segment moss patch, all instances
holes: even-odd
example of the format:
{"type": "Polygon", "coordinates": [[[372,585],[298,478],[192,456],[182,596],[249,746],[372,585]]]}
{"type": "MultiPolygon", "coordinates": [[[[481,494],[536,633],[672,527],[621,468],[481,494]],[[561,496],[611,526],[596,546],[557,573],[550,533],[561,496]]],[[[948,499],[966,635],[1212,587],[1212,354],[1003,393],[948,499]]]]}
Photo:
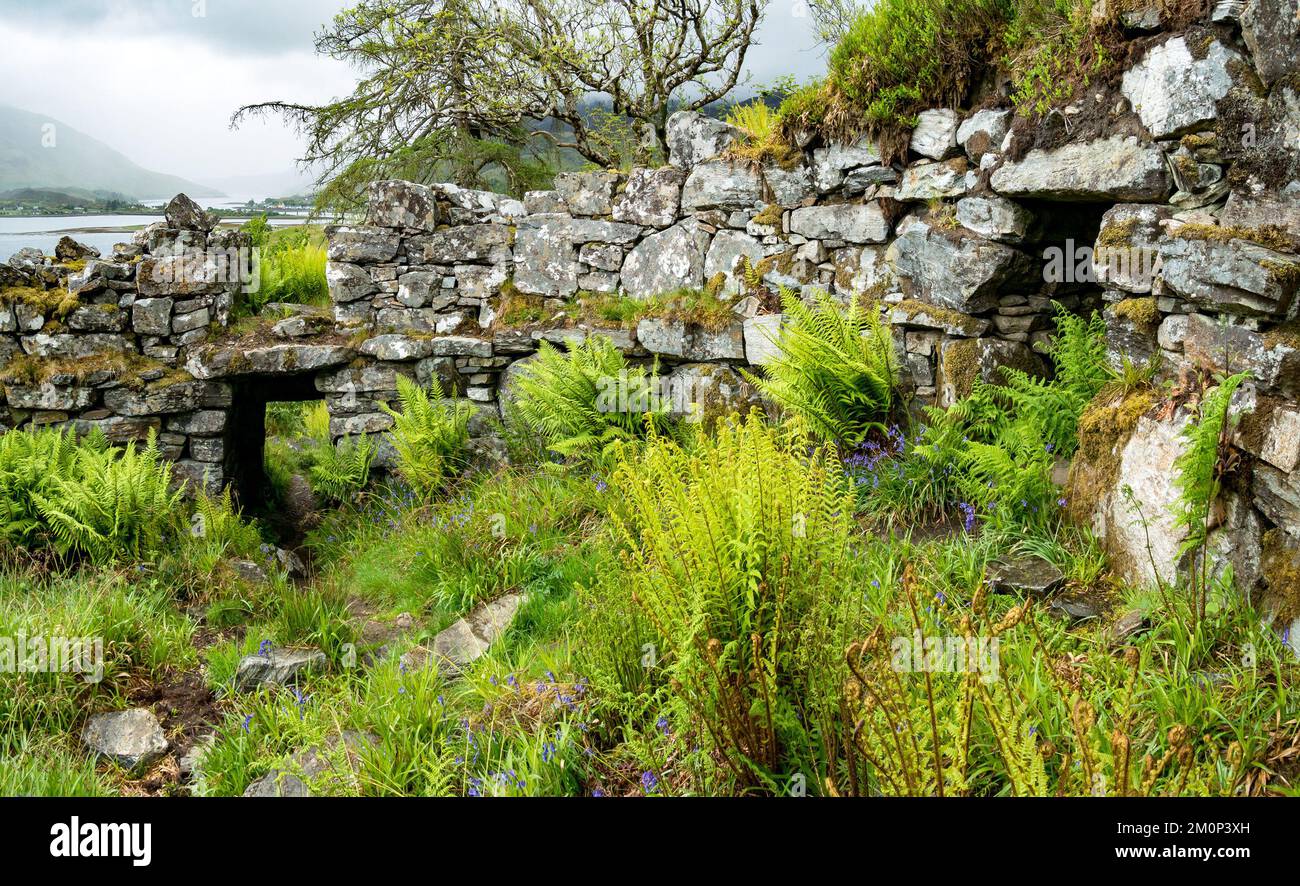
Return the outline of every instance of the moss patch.
{"type": "Polygon", "coordinates": [[[1140,418],[1154,407],[1159,399],[1153,388],[1142,388],[1123,395],[1104,390],[1091,402],[1080,417],[1078,427],[1078,447],[1070,468],[1067,489],[1068,510],[1071,517],[1082,524],[1090,522],[1093,509],[1113,488],[1119,473],[1121,453],[1134,431],[1140,418]]]}
{"type": "Polygon", "coordinates": [[[1284,532],[1275,528],[1265,533],[1262,542],[1261,571],[1265,587],[1263,601],[1264,611],[1273,613],[1278,622],[1287,623],[1300,616],[1300,551],[1284,532]]]}
{"type": "Polygon", "coordinates": [[[1181,226],[1172,232],[1172,236],[1186,240],[1196,240],[1226,243],[1235,239],[1240,239],[1278,251],[1290,251],[1292,240],[1285,229],[1275,225],[1263,225],[1256,227],[1232,226],[1224,226],[1190,223],[1181,226]]]}
{"type": "Polygon", "coordinates": [[[1114,316],[1127,320],[1141,330],[1150,333],[1155,331],[1161,320],[1155,297],[1142,297],[1126,299],[1115,304],[1112,308],[1114,316]]]}

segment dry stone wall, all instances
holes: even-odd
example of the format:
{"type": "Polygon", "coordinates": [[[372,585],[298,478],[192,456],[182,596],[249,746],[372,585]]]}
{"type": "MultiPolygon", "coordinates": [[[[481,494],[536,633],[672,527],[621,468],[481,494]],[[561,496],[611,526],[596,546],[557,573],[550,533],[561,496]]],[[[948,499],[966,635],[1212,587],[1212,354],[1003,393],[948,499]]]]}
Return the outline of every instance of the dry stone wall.
{"type": "MultiPolygon", "coordinates": [[[[238,248],[238,235],[217,231],[188,200],[177,198],[167,218],[104,260],[67,243],[65,256],[21,253],[0,271],[0,301],[0,351],[10,422],[104,427],[117,440],[154,430],[187,474],[236,477],[240,398],[263,396],[290,376],[327,400],[336,439],[385,432],[400,373],[481,405],[471,432],[484,456],[502,457],[495,424],[511,396],[511,378],[544,341],[561,346],[602,334],[635,360],[658,360],[683,413],[694,404],[744,408],[755,396],[735,370],[768,362],[782,321],[776,291],[868,299],[890,321],[911,402],[947,405],[969,392],[976,377],[995,382],[1006,364],[1041,373],[1054,307],[1103,311],[1114,365],[1163,357],[1162,377],[1186,394],[1197,372],[1251,370],[1240,405],[1253,410],[1234,440],[1241,465],[1216,528],[1215,543],[1245,586],[1285,597],[1268,579],[1300,544],[1300,337],[1295,330],[1300,267],[1300,42],[1275,0],[1218,3],[1211,22],[1180,34],[1159,34],[1159,8],[1125,12],[1126,28],[1147,35],[1128,72],[1072,105],[1033,123],[994,103],[973,111],[938,108],[920,114],[905,163],[886,164],[870,140],[838,145],[807,136],[794,163],[744,160],[741,132],[695,112],[670,119],[666,167],[561,174],[553,187],[518,199],[441,184],[376,183],[364,218],[328,229],[331,314],[288,308],[255,330],[228,326],[237,286],[164,274],[177,247],[238,248]],[[654,309],[626,326],[604,320],[595,306],[615,295],[648,302],[680,288],[710,291],[731,304],[734,321],[703,328],[654,309]]],[[[1171,467],[1196,398],[1182,395],[1145,404],[1117,403],[1100,441],[1089,438],[1071,478],[1072,508],[1097,530],[1130,578],[1147,579],[1175,569],[1179,534],[1158,515],[1173,498],[1171,467]],[[1148,507],[1145,529],[1124,499],[1126,486],[1148,507]],[[1153,524],[1159,540],[1154,564],[1144,541],[1153,524]]]]}

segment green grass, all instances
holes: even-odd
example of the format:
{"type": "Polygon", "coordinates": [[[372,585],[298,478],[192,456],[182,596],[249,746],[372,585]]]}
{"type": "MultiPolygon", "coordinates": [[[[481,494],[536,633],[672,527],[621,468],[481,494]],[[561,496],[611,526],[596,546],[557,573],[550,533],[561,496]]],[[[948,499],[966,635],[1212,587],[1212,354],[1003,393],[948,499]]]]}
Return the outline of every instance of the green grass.
{"type": "MultiPolygon", "coordinates": [[[[187,506],[178,523],[200,513],[208,530],[100,569],[10,547],[0,578],[0,636],[53,634],[102,637],[107,658],[103,681],[89,684],[72,674],[6,674],[0,682],[0,791],[21,795],[139,793],[146,781],[89,759],[78,737],[87,715],[138,704],[142,691],[181,675],[199,675],[215,693],[215,740],[195,784],[178,783],[165,760],[153,775],[156,793],[234,796],[308,747],[327,748],[334,767],[309,785],[315,794],[386,796],[783,794],[798,773],[813,794],[1292,794],[1298,773],[1284,755],[1298,717],[1295,658],[1237,591],[1221,582],[1208,587],[1204,614],[1192,619],[1189,595],[1126,586],[1111,574],[1096,540],[1064,519],[1055,488],[999,484],[968,525],[960,508],[972,491],[943,471],[944,444],[908,426],[866,437],[879,483],[868,482],[865,460],[754,416],[706,434],[630,439],[610,448],[608,460],[557,462],[521,446],[513,469],[448,475],[445,488],[419,495],[395,477],[369,486],[326,512],[304,541],[314,576],[295,584],[275,566],[265,529],[239,519],[222,499],[187,506]],[[403,665],[400,657],[479,605],[509,592],[527,598],[509,629],[462,677],[403,665]],[[1057,618],[1043,602],[987,593],[989,564],[1013,556],[1041,556],[1063,571],[1067,594],[1096,602],[1102,617],[1073,626],[1057,618]],[[997,639],[996,679],[985,683],[978,672],[894,672],[894,641],[924,637],[997,639]],[[323,649],[328,663],[296,686],[236,691],[238,661],[265,646],[323,649]],[[1134,607],[1152,623],[1124,649],[1111,646],[1108,625],[1134,607]],[[401,613],[413,624],[378,644],[365,640],[367,622],[388,625],[401,613]],[[369,736],[355,762],[336,743],[344,732],[369,736]],[[266,581],[240,579],[234,560],[252,560],[268,572],[266,581]],[[994,503],[1017,512],[998,519],[994,503]]],[[[979,427],[989,447],[1006,446],[995,411],[1013,409],[1042,437],[1069,427],[1029,422],[1033,410],[992,398],[962,411],[953,452],[979,427]]],[[[1062,384],[1094,385],[1088,323],[1058,350],[1062,384]]],[[[312,423],[301,411],[286,409],[275,419],[301,435],[312,423]]]]}
{"type": "Polygon", "coordinates": [[[323,230],[318,226],[305,226],[278,228],[260,225],[255,218],[243,227],[253,239],[253,245],[261,250],[260,283],[257,291],[248,295],[248,308],[254,313],[259,313],[264,305],[274,302],[324,306],[329,304],[328,286],[325,275],[327,252],[323,230]]]}

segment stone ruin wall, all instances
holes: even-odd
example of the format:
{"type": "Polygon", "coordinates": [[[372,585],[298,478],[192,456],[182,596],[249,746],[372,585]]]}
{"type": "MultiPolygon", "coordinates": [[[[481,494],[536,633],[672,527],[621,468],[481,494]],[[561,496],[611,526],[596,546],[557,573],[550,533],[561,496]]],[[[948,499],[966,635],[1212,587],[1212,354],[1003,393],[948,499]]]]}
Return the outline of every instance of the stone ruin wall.
{"type": "MultiPolygon", "coordinates": [[[[1152,37],[1120,85],[1033,126],[1006,107],[921,113],[905,163],[884,163],[873,143],[822,144],[810,136],[793,164],[753,163],[729,153],[740,134],[722,122],[687,112],[669,120],[669,165],[656,169],[561,174],[552,191],[530,192],[522,200],[444,185],[384,182],[373,185],[365,222],[328,228],[332,316],[293,307],[256,330],[228,328],[232,285],[193,288],[145,279],[175,244],[229,245],[238,235],[215,231],[184,202],[108,260],[93,258],[78,271],[36,255],[15,259],[3,282],[69,289],[84,303],[56,321],[16,302],[0,311],[1,359],[26,371],[3,385],[11,421],[104,428],[114,440],[141,438],[152,427],[183,474],[217,483],[238,473],[230,424],[242,396],[288,376],[307,380],[329,405],[335,438],[383,433],[392,421],[377,405],[395,400],[397,372],[440,385],[482,407],[471,429],[481,455],[502,457],[494,420],[509,397],[510,375],[544,340],[562,345],[602,333],[635,360],[657,360],[679,399],[744,407],[755,398],[735,369],[767,361],[781,320],[772,291],[829,292],[843,300],[867,293],[892,324],[911,402],[948,405],[1006,364],[1040,372],[1055,301],[1077,311],[1103,310],[1113,362],[1163,356],[1163,378],[1187,378],[1199,370],[1252,370],[1240,404],[1255,408],[1233,441],[1250,468],[1227,497],[1213,541],[1247,587],[1259,586],[1279,555],[1289,563],[1300,538],[1300,336],[1292,332],[1300,274],[1300,97],[1295,80],[1300,41],[1278,3],[1219,3],[1212,26],[1152,37]],[[627,329],[605,323],[575,307],[595,295],[619,292],[638,298],[707,285],[734,301],[735,321],[717,332],[651,316],[627,329]],[[33,373],[23,353],[46,365],[68,358],[86,365],[106,350],[150,365],[136,374],[33,373]],[[539,305],[545,321],[506,325],[505,306],[515,299],[539,305]]],[[[1188,409],[1169,407],[1119,427],[1100,465],[1076,465],[1073,485],[1096,499],[1071,505],[1098,533],[1131,579],[1171,574],[1179,538],[1162,514],[1175,497],[1170,479],[1188,409]],[[1127,484],[1145,506],[1147,533],[1121,498],[1127,484]],[[1147,534],[1154,540],[1155,566],[1146,555],[1147,534]]]]}

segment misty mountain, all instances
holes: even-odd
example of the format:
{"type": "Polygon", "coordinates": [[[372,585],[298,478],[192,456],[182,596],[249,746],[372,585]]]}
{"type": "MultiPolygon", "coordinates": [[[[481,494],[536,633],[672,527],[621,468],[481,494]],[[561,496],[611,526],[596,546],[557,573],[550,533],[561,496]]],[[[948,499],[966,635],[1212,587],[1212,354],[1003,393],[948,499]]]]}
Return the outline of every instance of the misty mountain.
{"type": "Polygon", "coordinates": [[[169,198],[182,191],[194,197],[214,197],[222,195],[220,191],[178,177],[144,169],[105,144],[56,119],[0,104],[0,191],[24,188],[42,188],[116,193],[143,200],[169,198]]]}

